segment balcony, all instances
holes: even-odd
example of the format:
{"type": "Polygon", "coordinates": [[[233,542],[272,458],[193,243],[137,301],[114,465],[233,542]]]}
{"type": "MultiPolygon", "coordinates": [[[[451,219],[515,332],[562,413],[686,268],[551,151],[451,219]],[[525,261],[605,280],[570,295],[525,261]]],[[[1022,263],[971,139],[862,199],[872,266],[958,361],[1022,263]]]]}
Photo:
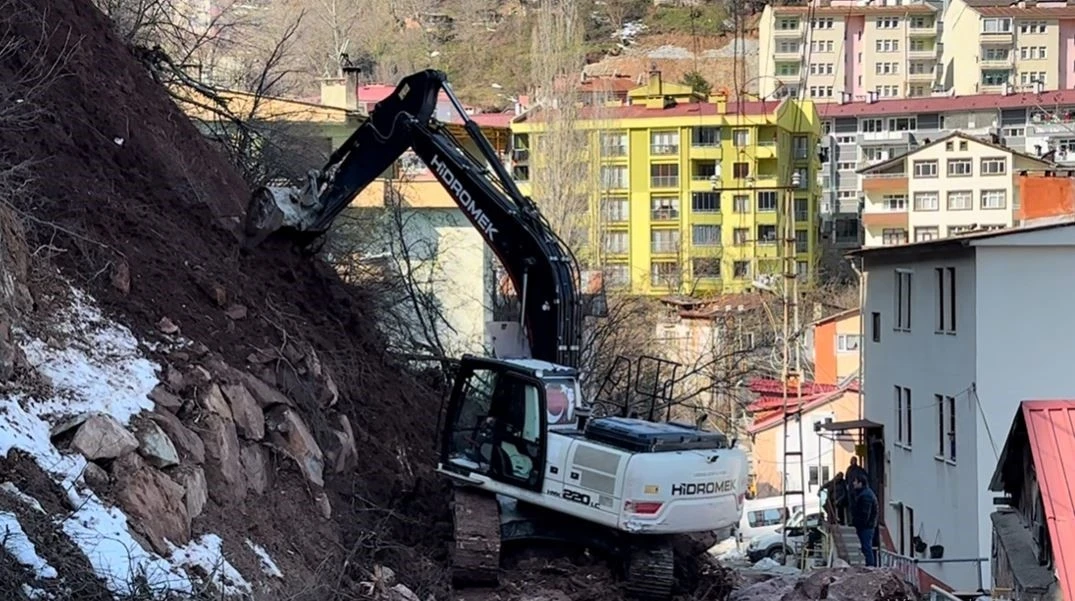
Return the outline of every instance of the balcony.
{"type": "Polygon", "coordinates": [[[1013,67],[1014,63],[1014,55],[1010,53],[1005,57],[984,57],[979,60],[979,66],[983,69],[1007,69],[1013,67]]]}
{"type": "Polygon", "coordinates": [[[651,180],[650,184],[651,188],[679,188],[679,175],[669,175],[667,176],[651,176],[651,180]]]}
{"type": "Polygon", "coordinates": [[[802,38],[803,24],[801,24],[795,28],[777,28],[773,29],[772,34],[774,38],[802,38]]]}
{"type": "Polygon", "coordinates": [[[998,31],[980,32],[980,43],[984,45],[1002,45],[1007,46],[1012,44],[1014,40],[1014,35],[1013,31],[1010,30],[1006,31],[998,31]]]}
{"type": "Polygon", "coordinates": [[[650,154],[653,156],[672,156],[679,153],[679,144],[652,144],[650,147],[650,154]]]}
{"type": "Polygon", "coordinates": [[[770,139],[766,140],[759,140],[755,147],[755,159],[773,159],[777,158],[777,141],[770,139]]]}
{"type": "Polygon", "coordinates": [[[940,24],[937,20],[929,24],[910,24],[908,30],[908,36],[911,38],[921,38],[936,37],[940,32],[940,24]]]}
{"type": "Polygon", "coordinates": [[[908,81],[915,82],[932,82],[935,78],[935,73],[931,71],[929,72],[916,72],[908,73],[907,77],[908,81]]]}
{"type": "Polygon", "coordinates": [[[651,221],[660,222],[675,221],[679,219],[679,210],[674,208],[660,208],[651,210],[651,221]]]}
{"type": "Polygon", "coordinates": [[[879,203],[867,203],[863,211],[861,219],[864,227],[901,228],[906,229],[908,226],[908,212],[906,209],[900,210],[891,210],[879,203]]]}
{"type": "Polygon", "coordinates": [[[627,156],[627,146],[623,144],[614,144],[610,145],[605,145],[601,147],[601,154],[602,158],[607,159],[623,158],[627,156]]]}
{"type": "Polygon", "coordinates": [[[896,173],[892,174],[865,174],[862,181],[862,191],[867,192],[906,192],[908,187],[908,176],[904,173],[896,173]]]}
{"type": "Polygon", "coordinates": [[[774,53],[774,59],[780,61],[802,61],[802,47],[796,47],[792,49],[788,47],[781,47],[781,45],[777,45],[777,49],[774,53]]]}
{"type": "Polygon", "coordinates": [[[938,47],[933,47],[935,48],[923,49],[908,50],[907,54],[908,60],[936,59],[939,55],[938,47]]]}

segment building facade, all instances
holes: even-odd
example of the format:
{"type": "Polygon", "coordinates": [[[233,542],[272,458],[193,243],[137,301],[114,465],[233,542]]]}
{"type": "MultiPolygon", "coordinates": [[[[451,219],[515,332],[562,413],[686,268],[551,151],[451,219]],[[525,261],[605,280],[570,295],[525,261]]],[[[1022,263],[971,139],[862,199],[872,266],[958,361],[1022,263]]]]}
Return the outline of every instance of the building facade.
{"type": "Polygon", "coordinates": [[[810,339],[809,343],[813,357],[813,382],[836,385],[846,381],[860,373],[861,350],[861,314],[858,307],[839,312],[812,323],[809,332],[810,339]]]}
{"type": "Polygon", "coordinates": [[[1070,394],[1069,366],[1075,355],[1067,341],[1075,334],[1069,300],[1075,292],[1075,281],[1061,275],[1075,270],[1075,226],[1069,221],[1063,224],[1029,227],[858,251],[866,283],[864,314],[865,419],[883,425],[885,465],[883,517],[893,538],[919,561],[918,566],[957,590],[974,590],[981,583],[989,590],[993,499],[988,489],[1001,447],[996,437],[1007,428],[1019,399],[1056,397],[1070,394]],[[917,538],[944,547],[942,558],[933,558],[908,544],[917,538]],[[980,560],[981,568],[974,561],[947,562],[943,559],[980,560]]]}
{"type": "MultiPolygon", "coordinates": [[[[580,150],[579,158],[590,163],[586,192],[592,199],[589,214],[591,252],[586,254],[606,271],[606,284],[644,294],[736,293],[752,288],[759,277],[782,272],[780,233],[786,224],[784,207],[792,203],[796,271],[806,279],[813,275],[817,258],[816,221],[819,124],[813,102],[793,100],[728,103],[724,96],[699,97],[688,86],[660,81],[660,73],[652,73],[647,84],[629,92],[626,103],[583,108],[578,126],[588,133],[588,148],[580,150]]],[[[542,191],[533,185],[533,170],[542,168],[541,143],[544,127],[540,105],[512,122],[514,173],[520,187],[542,205],[542,191]]]]}
{"type": "Polygon", "coordinates": [[[958,132],[938,138],[907,153],[859,170],[864,177],[862,185],[863,194],[862,217],[865,248],[925,241],[960,234],[979,229],[997,229],[1013,226],[1018,212],[1021,188],[1017,183],[1019,173],[1051,166],[1049,162],[958,132]]]}

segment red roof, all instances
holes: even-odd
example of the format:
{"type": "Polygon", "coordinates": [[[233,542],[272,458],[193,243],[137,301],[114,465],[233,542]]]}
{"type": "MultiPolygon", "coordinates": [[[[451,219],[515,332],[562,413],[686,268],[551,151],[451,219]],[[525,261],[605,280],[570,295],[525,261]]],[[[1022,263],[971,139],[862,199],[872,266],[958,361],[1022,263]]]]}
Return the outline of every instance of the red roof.
{"type": "Polygon", "coordinates": [[[965,96],[955,96],[891,99],[884,99],[871,103],[862,101],[843,104],[835,103],[818,103],[816,107],[821,118],[852,117],[883,115],[918,114],[936,112],[967,111],[989,109],[1021,108],[1062,104],[1075,104],[1075,89],[1045,91],[1040,94],[1031,92],[1006,95],[1000,94],[985,94],[965,96]]]}
{"type": "Polygon", "coordinates": [[[1025,401],[1021,404],[1049,530],[1055,566],[1061,589],[1069,595],[1075,590],[1075,474],[1066,468],[1066,460],[1075,457],[1075,400],[1059,401],[1025,401]]]}
{"type": "Polygon", "coordinates": [[[470,115],[470,118],[481,127],[493,127],[508,128],[516,115],[513,113],[498,112],[500,113],[482,113],[470,115]]]}
{"type": "MultiPolygon", "coordinates": [[[[774,379],[759,378],[752,380],[749,384],[749,389],[756,394],[767,395],[782,395],[785,385],[783,381],[774,379]]],[[[813,382],[803,381],[800,386],[791,385],[787,386],[789,395],[796,395],[801,390],[802,396],[807,396],[822,393],[832,392],[838,389],[837,385],[824,384],[813,382]]]]}
{"type": "MultiPolygon", "coordinates": [[[[797,401],[793,406],[789,398],[789,409],[797,410],[797,412],[803,413],[825,405],[842,397],[845,392],[857,392],[857,386],[849,386],[843,389],[838,389],[832,392],[819,394],[809,397],[803,398],[801,404],[797,401]]],[[[748,428],[748,432],[752,434],[783,422],[782,412],[776,411],[755,422],[748,428]]]]}
{"type": "MultiPolygon", "coordinates": [[[[779,101],[764,100],[760,101],[728,102],[723,110],[718,110],[717,104],[708,102],[698,102],[682,103],[666,108],[650,108],[642,104],[608,107],[599,107],[587,106],[582,109],[581,116],[585,119],[612,119],[657,118],[689,116],[713,116],[722,114],[732,116],[739,114],[748,115],[772,115],[779,105],[779,101]]],[[[540,110],[520,117],[519,121],[535,120],[540,121],[540,110]]]]}

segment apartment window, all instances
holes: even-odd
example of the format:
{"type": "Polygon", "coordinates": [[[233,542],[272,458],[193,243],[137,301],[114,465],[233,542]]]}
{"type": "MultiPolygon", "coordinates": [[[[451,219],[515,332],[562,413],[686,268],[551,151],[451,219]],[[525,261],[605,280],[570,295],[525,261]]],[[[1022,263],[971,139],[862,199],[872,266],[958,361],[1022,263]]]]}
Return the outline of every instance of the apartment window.
{"type": "Polygon", "coordinates": [[[611,223],[627,222],[629,219],[629,201],[626,197],[616,196],[605,198],[602,202],[602,213],[606,222],[611,223]]]}
{"type": "Polygon", "coordinates": [[[888,211],[907,211],[907,196],[902,194],[895,195],[887,194],[882,196],[882,206],[888,211]]]}
{"type": "Polygon", "coordinates": [[[651,176],[651,187],[658,188],[674,188],[679,186],[679,166],[676,164],[654,164],[650,166],[651,176]]]}
{"type": "Polygon", "coordinates": [[[971,159],[947,159],[947,175],[950,177],[970,177],[972,174],[972,163],[971,159]]]}
{"type": "Polygon", "coordinates": [[[955,397],[943,395],[935,395],[937,434],[938,432],[936,459],[956,462],[956,430],[955,397]]]}
{"type": "Polygon", "coordinates": [[[604,189],[626,189],[628,186],[627,167],[622,165],[603,165],[601,168],[601,182],[604,189]]]}
{"type": "Polygon", "coordinates": [[[1006,200],[1006,190],[1001,189],[999,190],[981,190],[980,204],[982,209],[1005,209],[1007,205],[1006,200]]]}
{"type": "Polygon", "coordinates": [[[651,251],[655,253],[671,253],[679,250],[680,236],[680,231],[677,229],[651,229],[651,251]]]}
{"type": "Polygon", "coordinates": [[[880,312],[871,312],[871,320],[872,340],[879,343],[881,340],[881,316],[880,312]]]}
{"type": "Polygon", "coordinates": [[[1024,71],[1019,73],[1020,85],[1029,86],[1040,82],[1044,87],[1048,85],[1046,72],[1042,71],[1024,71]]]}
{"type": "Polygon", "coordinates": [[[609,132],[601,134],[601,146],[603,156],[612,157],[617,157],[626,156],[627,152],[627,136],[626,132],[609,132]]]}
{"type": "Polygon", "coordinates": [[[678,288],[679,280],[679,264],[673,261],[656,261],[651,263],[651,286],[658,287],[678,288]]]}
{"type": "Polygon", "coordinates": [[[947,192],[947,210],[969,210],[973,208],[973,193],[969,190],[957,190],[947,192]]]}
{"type": "Polygon", "coordinates": [[[719,246],[721,243],[721,226],[717,225],[706,224],[702,225],[692,225],[692,244],[696,246],[719,246]]]}
{"type": "Polygon", "coordinates": [[[794,136],[792,140],[793,144],[793,155],[796,160],[802,160],[808,158],[809,149],[808,148],[808,136],[794,136]]]}
{"type": "Polygon", "coordinates": [[[928,191],[924,192],[914,192],[914,211],[936,211],[939,207],[939,202],[938,193],[934,191],[928,191]]]}
{"type": "Polygon", "coordinates": [[[795,253],[804,253],[808,252],[809,244],[809,236],[807,230],[795,230],[795,253]]]}
{"type": "Polygon", "coordinates": [[[981,21],[982,26],[981,33],[989,34],[1008,33],[1012,33],[1012,22],[1010,18],[986,18],[981,21]]]}
{"type": "Polygon", "coordinates": [[[853,334],[837,334],[837,351],[842,352],[854,352],[859,350],[862,336],[853,334]]]}
{"type": "Polygon", "coordinates": [[[879,132],[884,131],[884,123],[883,119],[871,118],[860,120],[859,127],[859,131],[866,133],[879,132]]]}
{"type": "Polygon", "coordinates": [[[877,40],[875,46],[877,53],[893,53],[899,51],[899,39],[884,39],[882,40],[877,40]]]}
{"type": "Polygon", "coordinates": [[[876,27],[880,29],[895,29],[899,28],[900,24],[900,19],[897,17],[878,17],[876,20],[876,27]]]}
{"type": "Polygon", "coordinates": [[[984,48],[981,60],[987,62],[999,62],[1008,61],[1010,54],[1010,49],[1006,48],[998,48],[991,47],[987,48],[984,48]]]}
{"type": "Polygon", "coordinates": [[[809,272],[809,261],[798,260],[796,263],[796,273],[798,277],[803,278],[807,277],[809,272]]]}
{"type": "Polygon", "coordinates": [[[938,165],[937,160],[917,160],[913,162],[913,174],[915,178],[936,178],[938,173],[938,165]]]}
{"type": "Polygon", "coordinates": [[[651,154],[656,155],[671,155],[679,152],[679,130],[673,130],[671,131],[657,131],[651,132],[651,154]]]}
{"type": "Polygon", "coordinates": [[[746,228],[733,228],[733,244],[739,246],[747,244],[749,235],[748,232],[750,231],[746,228]]]}
{"type": "Polygon", "coordinates": [[[733,212],[739,214],[745,214],[750,212],[750,199],[748,195],[735,195],[733,198],[733,212]]]}
{"type": "Polygon", "coordinates": [[[719,127],[710,127],[702,126],[692,128],[692,146],[697,147],[710,147],[719,145],[721,138],[721,131],[719,127]]]}
{"type": "Polygon", "coordinates": [[[628,232],[615,231],[604,232],[603,241],[603,245],[606,252],[616,254],[628,253],[629,243],[628,232]]]}
{"type": "Polygon", "coordinates": [[[914,117],[900,117],[896,118],[890,118],[888,122],[890,131],[913,131],[917,129],[917,119],[914,117]]]}
{"type": "Polygon", "coordinates": [[[1043,21],[1022,21],[1020,24],[1020,33],[1026,34],[1041,33],[1046,33],[1047,22],[1043,21]]]}
{"type": "Polygon", "coordinates": [[[606,264],[603,268],[606,283],[612,287],[620,287],[627,286],[630,282],[630,273],[628,265],[624,264],[606,264]]]}
{"type": "Polygon", "coordinates": [[[679,198],[675,196],[656,196],[651,199],[651,221],[662,221],[675,220],[679,218],[679,198]]]}
{"type": "Polygon", "coordinates": [[[692,267],[692,274],[695,279],[718,279],[721,275],[721,263],[719,258],[694,258],[691,263],[692,267]]]}
{"type": "Polygon", "coordinates": [[[882,231],[882,245],[889,246],[903,244],[907,243],[907,239],[908,233],[906,229],[898,228],[884,228],[882,231]]]}
{"type": "Polygon", "coordinates": [[[782,30],[798,30],[800,27],[800,23],[799,19],[795,18],[782,18],[777,20],[777,29],[782,30]]]}
{"type": "Polygon", "coordinates": [[[981,85],[986,86],[1001,86],[1008,83],[1011,74],[1009,70],[1005,69],[999,69],[987,70],[983,69],[981,73],[981,85]]]}
{"type": "Polygon", "coordinates": [[[877,75],[894,75],[899,73],[899,69],[900,63],[896,62],[879,62],[875,64],[875,70],[877,75]]]}
{"type": "Polygon", "coordinates": [[[939,238],[939,226],[921,226],[914,228],[915,238],[915,242],[922,242],[934,240],[939,238]]]}
{"type": "Polygon", "coordinates": [[[732,133],[733,145],[737,147],[744,147],[749,144],[750,132],[748,129],[735,129],[732,133]]]}
{"type": "Polygon", "coordinates": [[[895,322],[894,329],[900,331],[910,331],[911,327],[912,272],[907,270],[897,269],[895,273],[894,300],[894,308],[895,322]]]}
{"type": "Polygon", "coordinates": [[[934,28],[934,19],[930,17],[918,16],[914,16],[909,18],[910,26],[912,29],[934,28]]]}
{"type": "Polygon", "coordinates": [[[896,445],[906,448],[910,448],[913,442],[912,429],[912,398],[911,391],[908,387],[896,386],[894,388],[895,401],[896,435],[896,445]]]}
{"type": "Polygon", "coordinates": [[[937,291],[936,297],[937,301],[936,329],[937,333],[946,333],[953,334],[956,330],[956,310],[955,267],[934,268],[937,291]]]}
{"type": "Polygon", "coordinates": [[[795,221],[807,221],[809,216],[809,203],[808,199],[802,198],[796,198],[794,201],[794,217],[795,221]]]}
{"type": "Polygon", "coordinates": [[[737,179],[744,179],[750,176],[750,164],[746,162],[734,162],[733,165],[733,177],[737,179]]]}
{"type": "Polygon", "coordinates": [[[775,244],[777,235],[776,225],[757,225],[757,242],[760,244],[775,244]]]}
{"type": "Polygon", "coordinates": [[[757,212],[773,212],[777,210],[777,192],[770,190],[768,191],[759,191],[757,194],[757,212]]]}
{"type": "Polygon", "coordinates": [[[781,62],[783,63],[776,63],[776,75],[779,76],[791,77],[798,76],[800,71],[799,63],[781,62]]]}
{"type": "Polygon", "coordinates": [[[699,213],[720,213],[720,194],[717,192],[693,192],[691,199],[691,206],[692,212],[699,213]]]}
{"type": "Polygon", "coordinates": [[[1020,60],[1039,60],[1047,58],[1046,46],[1024,46],[1020,48],[1020,60]]]}
{"type": "Polygon", "coordinates": [[[733,261],[733,276],[738,279],[744,279],[750,276],[750,261],[733,261]]]}

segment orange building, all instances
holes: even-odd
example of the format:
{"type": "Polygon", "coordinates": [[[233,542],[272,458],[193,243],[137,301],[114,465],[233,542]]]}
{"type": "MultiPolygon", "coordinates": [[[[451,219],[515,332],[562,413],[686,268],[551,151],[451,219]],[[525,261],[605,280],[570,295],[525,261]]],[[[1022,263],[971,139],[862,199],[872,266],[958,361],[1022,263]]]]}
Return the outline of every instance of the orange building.
{"type": "Polygon", "coordinates": [[[812,323],[814,372],[812,381],[822,384],[837,385],[856,373],[860,367],[861,325],[859,308],[853,308],[832,315],[812,323]]]}
{"type": "Polygon", "coordinates": [[[1018,176],[1016,184],[1018,186],[1021,202],[1015,209],[1015,219],[1017,223],[1025,223],[1032,220],[1071,216],[1075,214],[1075,172],[1068,170],[1063,171],[1049,171],[1018,176]]]}

